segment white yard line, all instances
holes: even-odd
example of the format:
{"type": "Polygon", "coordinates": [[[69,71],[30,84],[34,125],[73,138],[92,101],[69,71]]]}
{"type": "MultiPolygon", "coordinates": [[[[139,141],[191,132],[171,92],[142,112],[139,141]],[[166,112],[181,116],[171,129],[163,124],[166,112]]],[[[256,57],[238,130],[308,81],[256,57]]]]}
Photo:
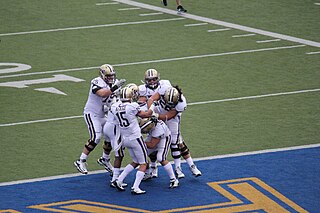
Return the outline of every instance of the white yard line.
{"type": "Polygon", "coordinates": [[[281,39],[272,39],[268,40],[264,40],[256,41],[256,43],[265,43],[274,42],[281,41],[281,39]]]}
{"type": "Polygon", "coordinates": [[[243,37],[255,36],[257,34],[242,34],[240,35],[235,35],[231,36],[234,38],[243,37]]]}
{"type": "Polygon", "coordinates": [[[96,3],[97,6],[110,5],[115,5],[120,3],[118,2],[108,2],[106,3],[96,3]]]}
{"type": "Polygon", "coordinates": [[[311,52],[305,53],[309,55],[316,54],[320,54],[320,50],[319,52],[311,52]]]}
{"type": "Polygon", "coordinates": [[[316,5],[320,6],[320,3],[313,3],[316,5]]]}
{"type": "MultiPolygon", "coordinates": [[[[223,99],[219,100],[206,101],[198,102],[188,103],[188,106],[197,105],[208,104],[225,102],[234,101],[263,98],[287,95],[299,94],[302,93],[319,92],[320,90],[320,89],[310,89],[308,90],[301,90],[297,91],[285,92],[269,94],[259,95],[242,97],[232,98],[223,99]]],[[[4,127],[20,125],[27,124],[39,123],[52,121],[65,120],[77,118],[81,118],[84,116],[80,115],[82,116],[73,116],[58,118],[45,119],[30,121],[20,122],[4,124],[0,124],[0,127],[4,127]]]]}
{"type": "Polygon", "coordinates": [[[156,13],[151,13],[139,14],[139,16],[152,16],[157,15],[161,15],[164,13],[158,12],[156,13]]]}
{"type": "MultiPolygon", "coordinates": [[[[291,46],[284,46],[268,48],[254,49],[248,50],[244,50],[229,52],[220,53],[216,53],[200,55],[181,57],[177,58],[157,59],[153,60],[136,62],[132,62],[120,64],[113,64],[113,66],[118,67],[136,65],[154,63],[168,62],[172,61],[187,60],[199,58],[214,57],[230,55],[231,55],[260,52],[269,51],[273,51],[287,49],[298,48],[306,46],[304,45],[295,45],[291,46]]],[[[6,75],[0,76],[0,79],[3,78],[18,77],[43,74],[48,74],[66,72],[71,72],[78,71],[96,69],[100,67],[96,66],[95,67],[75,68],[59,70],[48,71],[38,72],[20,74],[6,75]]]]}
{"type": "Polygon", "coordinates": [[[202,22],[205,22],[222,26],[229,28],[237,29],[240,30],[253,33],[272,37],[303,44],[316,47],[320,47],[320,43],[318,42],[313,41],[299,38],[272,32],[258,29],[241,25],[231,23],[213,19],[194,15],[187,13],[180,15],[174,10],[172,10],[156,6],[146,4],[137,2],[130,0],[114,0],[114,1],[125,4],[142,8],[148,9],[165,13],[173,15],[180,16],[190,19],[195,20],[202,22]]]}
{"type": "Polygon", "coordinates": [[[207,101],[191,103],[187,104],[191,106],[192,105],[206,104],[215,103],[223,102],[234,101],[242,100],[253,99],[262,98],[278,96],[288,95],[304,93],[315,92],[319,92],[320,90],[320,89],[312,89],[308,90],[303,90],[288,92],[275,93],[269,94],[260,95],[250,96],[245,97],[231,98],[219,100],[207,101]]]}
{"type": "MultiPolygon", "coordinates": [[[[320,147],[320,144],[312,144],[308,145],[305,145],[289,147],[284,148],[270,149],[255,151],[250,152],[246,152],[231,154],[212,156],[200,158],[195,158],[192,160],[197,161],[209,160],[220,159],[237,157],[254,155],[271,153],[280,152],[291,151],[305,149],[316,148],[320,147]]],[[[7,186],[20,184],[38,182],[43,181],[54,180],[73,177],[84,176],[83,174],[78,173],[74,173],[72,174],[67,174],[63,175],[51,176],[47,177],[30,179],[14,181],[0,183],[0,187],[3,186],[7,186]]],[[[91,175],[105,173],[107,172],[104,170],[98,170],[94,171],[90,171],[87,175],[91,175]]],[[[185,163],[185,160],[182,160],[183,163],[185,163]]]]}
{"type": "Polygon", "coordinates": [[[132,8],[121,8],[117,10],[120,11],[124,11],[135,10],[139,10],[142,8],[136,7],[132,8]]]}
{"type": "Polygon", "coordinates": [[[231,29],[229,28],[221,28],[221,29],[207,30],[209,32],[214,32],[227,31],[231,29]]]}
{"type": "Polygon", "coordinates": [[[184,26],[188,27],[197,26],[207,25],[209,23],[197,23],[195,24],[185,24],[184,26]]]}
{"type": "Polygon", "coordinates": [[[73,30],[90,29],[108,27],[120,26],[129,25],[133,25],[150,23],[165,22],[172,21],[176,21],[186,19],[182,17],[178,18],[165,19],[151,20],[141,21],[131,22],[115,23],[111,24],[97,25],[88,26],[76,27],[62,28],[43,30],[30,31],[22,32],[8,33],[0,34],[0,38],[2,36],[23,35],[27,34],[46,33],[51,32],[66,31],[73,30]]]}

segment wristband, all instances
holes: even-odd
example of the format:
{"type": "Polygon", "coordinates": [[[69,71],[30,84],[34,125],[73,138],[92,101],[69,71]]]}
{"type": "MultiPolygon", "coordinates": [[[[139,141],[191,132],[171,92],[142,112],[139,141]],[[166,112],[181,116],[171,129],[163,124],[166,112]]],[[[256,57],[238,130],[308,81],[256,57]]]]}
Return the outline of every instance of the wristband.
{"type": "Polygon", "coordinates": [[[112,93],[119,88],[118,85],[115,85],[110,89],[112,93]]]}

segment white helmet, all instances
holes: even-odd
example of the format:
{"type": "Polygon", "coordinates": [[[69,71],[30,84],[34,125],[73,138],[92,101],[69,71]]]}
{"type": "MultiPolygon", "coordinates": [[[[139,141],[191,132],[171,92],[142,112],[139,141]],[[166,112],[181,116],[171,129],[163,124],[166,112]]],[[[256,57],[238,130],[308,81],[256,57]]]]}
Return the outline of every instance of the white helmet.
{"type": "Polygon", "coordinates": [[[152,119],[148,118],[143,118],[143,119],[138,117],[138,120],[141,131],[141,133],[145,134],[149,133],[156,124],[152,119]]]}
{"type": "Polygon", "coordinates": [[[120,100],[124,102],[130,101],[131,103],[133,96],[133,91],[132,89],[128,87],[125,87],[121,89],[120,92],[120,100]]]}
{"type": "Polygon", "coordinates": [[[174,87],[171,87],[166,90],[163,98],[165,102],[165,105],[170,108],[174,108],[178,103],[178,102],[180,99],[180,94],[178,90],[174,87]]]}
{"type": "Polygon", "coordinates": [[[160,73],[158,73],[158,71],[154,69],[148,69],[145,73],[145,82],[146,86],[152,89],[154,89],[158,87],[159,85],[160,77],[160,73]]]}
{"type": "Polygon", "coordinates": [[[110,85],[114,84],[116,77],[116,72],[113,67],[113,66],[109,64],[105,64],[101,66],[99,70],[100,76],[107,84],[112,84],[110,85]]]}
{"type": "Polygon", "coordinates": [[[132,89],[133,91],[133,101],[137,101],[139,97],[139,88],[136,84],[132,83],[130,83],[125,86],[128,87],[132,89]]]}

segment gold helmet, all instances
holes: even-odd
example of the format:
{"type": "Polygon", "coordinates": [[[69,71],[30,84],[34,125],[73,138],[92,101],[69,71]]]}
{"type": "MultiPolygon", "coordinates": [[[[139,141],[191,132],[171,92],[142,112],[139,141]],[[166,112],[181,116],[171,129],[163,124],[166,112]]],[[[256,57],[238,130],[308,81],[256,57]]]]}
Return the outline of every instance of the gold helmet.
{"type": "Polygon", "coordinates": [[[107,84],[114,84],[116,77],[116,72],[113,67],[113,66],[109,64],[105,64],[101,66],[99,70],[100,76],[107,84]]]}
{"type": "Polygon", "coordinates": [[[120,92],[120,100],[124,102],[130,101],[131,103],[133,96],[133,91],[132,89],[128,87],[125,87],[121,89],[120,92]]]}
{"type": "Polygon", "coordinates": [[[148,69],[145,73],[145,82],[146,86],[152,89],[154,89],[158,87],[160,79],[160,73],[158,73],[158,71],[154,69],[148,69]]]}
{"type": "Polygon", "coordinates": [[[126,87],[131,88],[133,91],[133,101],[137,101],[139,97],[139,88],[136,84],[132,83],[130,83],[126,85],[126,87]]]}
{"type": "Polygon", "coordinates": [[[168,88],[165,92],[164,97],[165,105],[170,108],[174,108],[177,105],[180,98],[180,94],[178,90],[174,87],[172,87],[168,88]]]}
{"type": "Polygon", "coordinates": [[[149,118],[138,118],[139,125],[141,130],[141,133],[146,134],[150,132],[155,125],[155,122],[149,118]]]}

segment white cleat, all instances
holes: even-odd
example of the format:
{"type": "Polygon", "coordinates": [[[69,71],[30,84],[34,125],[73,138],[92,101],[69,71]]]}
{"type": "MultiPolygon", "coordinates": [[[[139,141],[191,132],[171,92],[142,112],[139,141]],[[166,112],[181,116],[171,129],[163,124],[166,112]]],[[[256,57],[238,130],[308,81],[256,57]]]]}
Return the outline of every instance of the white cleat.
{"type": "Polygon", "coordinates": [[[155,167],[151,167],[151,177],[153,178],[157,178],[158,176],[158,168],[156,165],[155,167]]]}
{"type": "Polygon", "coordinates": [[[169,188],[177,188],[179,185],[179,180],[177,179],[171,179],[170,182],[169,188]]]}
{"type": "MultiPolygon", "coordinates": [[[[115,188],[117,188],[114,182],[112,180],[110,183],[110,187],[115,188]]],[[[128,184],[124,183],[121,184],[122,188],[124,188],[128,186],[128,184]]]]}
{"type": "Polygon", "coordinates": [[[107,171],[112,173],[113,171],[113,167],[111,163],[110,164],[110,160],[111,159],[107,160],[102,157],[100,157],[97,161],[98,164],[102,166],[104,166],[107,171]]]}
{"type": "Polygon", "coordinates": [[[202,174],[200,170],[199,171],[195,165],[191,165],[190,169],[192,173],[195,177],[201,176],[202,174]]]}
{"type": "Polygon", "coordinates": [[[180,179],[185,177],[184,173],[182,171],[181,167],[176,167],[175,172],[177,177],[180,179]]]}
{"type": "Polygon", "coordinates": [[[131,190],[131,194],[136,195],[144,194],[147,192],[145,191],[144,191],[139,188],[133,188],[132,186],[131,190]]]}
{"type": "Polygon", "coordinates": [[[115,185],[115,188],[119,191],[125,191],[125,188],[123,187],[123,183],[119,182],[121,181],[116,180],[111,183],[114,187],[115,185]]]}
{"type": "Polygon", "coordinates": [[[152,177],[151,173],[147,170],[144,175],[143,179],[142,180],[144,181],[152,179],[152,177]]]}
{"type": "Polygon", "coordinates": [[[89,173],[88,172],[86,166],[87,165],[86,160],[79,160],[81,159],[74,161],[74,165],[80,173],[85,174],[89,173]]]}

